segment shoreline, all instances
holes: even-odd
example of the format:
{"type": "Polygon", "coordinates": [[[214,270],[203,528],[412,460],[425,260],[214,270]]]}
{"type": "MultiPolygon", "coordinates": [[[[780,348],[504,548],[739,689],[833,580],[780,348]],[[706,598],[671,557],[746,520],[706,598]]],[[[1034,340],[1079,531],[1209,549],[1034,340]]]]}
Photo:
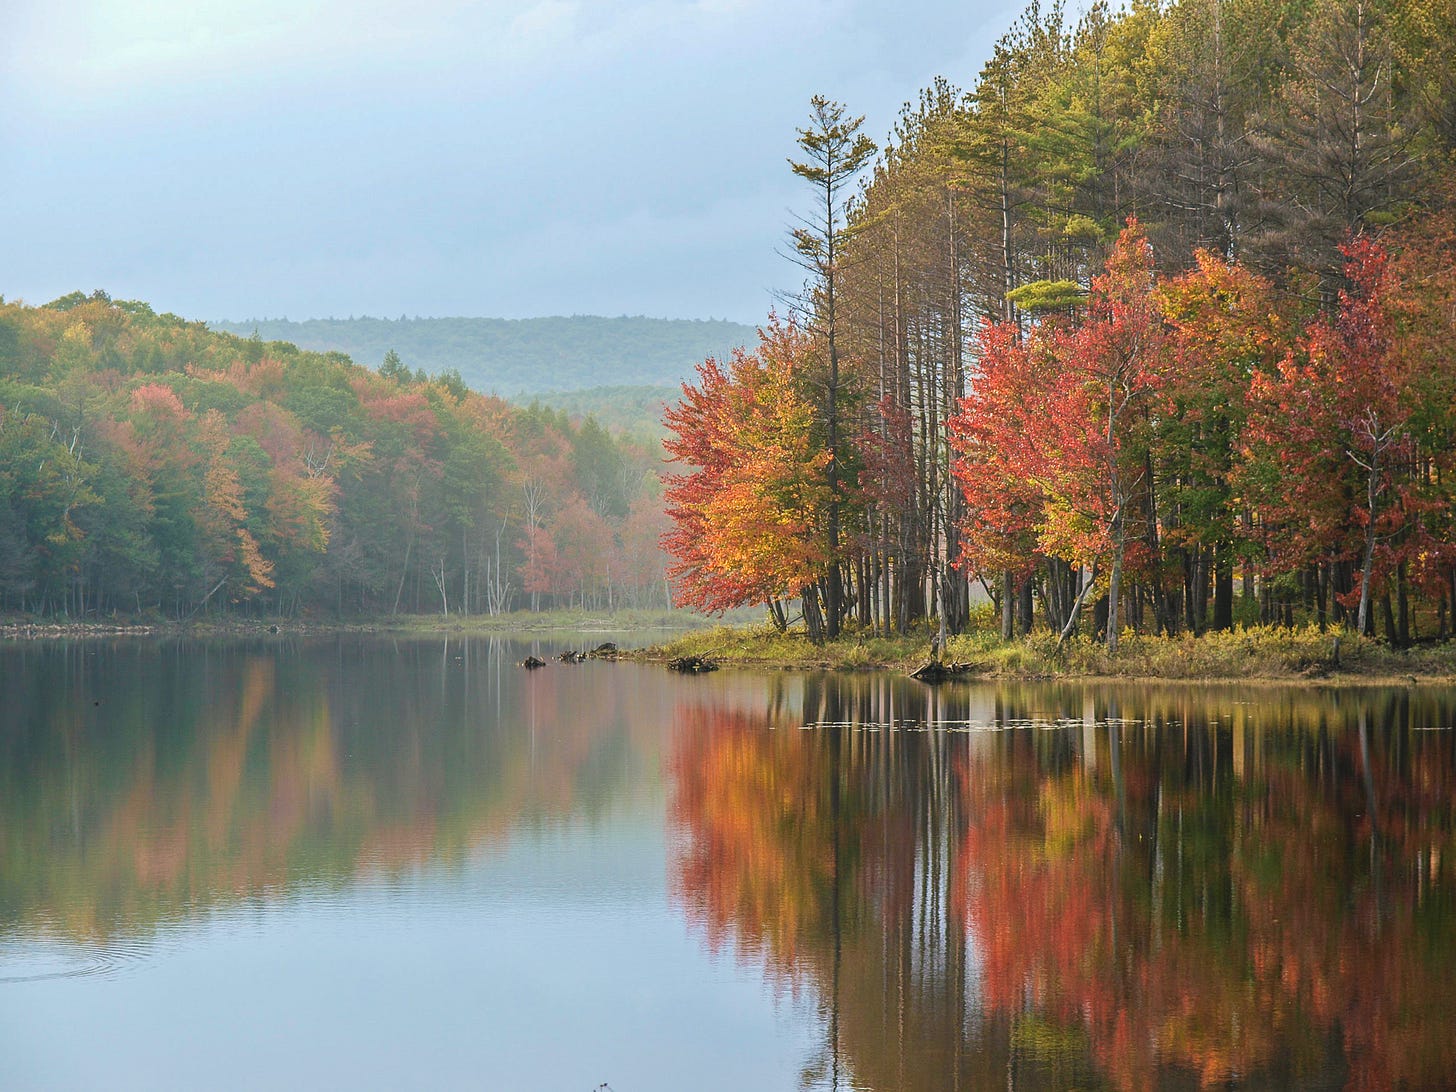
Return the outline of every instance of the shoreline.
{"type": "MultiPolygon", "coordinates": [[[[1091,685],[1148,684],[1185,686],[1218,685],[1329,687],[1339,688],[1446,687],[1456,688],[1456,671],[1394,674],[1386,673],[1335,672],[1306,674],[1216,674],[1194,675],[1120,674],[1090,674],[1067,671],[1052,673],[1022,672],[981,672],[970,670],[938,682],[921,684],[928,686],[971,684],[1072,682],[1091,685]]],[[[821,660],[776,664],[753,660],[724,659],[716,662],[719,669],[729,669],[792,673],[872,674],[891,673],[908,678],[921,663],[910,665],[891,663],[848,666],[821,660]]],[[[622,650],[617,656],[622,661],[665,665],[671,657],[659,647],[622,650]]]]}
{"type": "MultiPolygon", "coordinates": [[[[621,650],[623,661],[663,665],[677,656],[697,656],[722,667],[765,671],[909,674],[930,661],[928,635],[882,638],[851,634],[824,645],[812,645],[801,632],[782,634],[760,627],[726,627],[681,614],[635,611],[606,614],[557,611],[444,619],[434,615],[339,621],[311,619],[50,621],[0,617],[0,642],[152,638],[287,638],[377,634],[426,638],[527,634],[609,634],[653,631],[676,634],[663,643],[621,650]]],[[[960,667],[951,683],[1034,682],[1228,684],[1232,683],[1347,687],[1410,686],[1456,686],[1456,640],[1396,650],[1380,642],[1342,633],[1339,664],[1331,656],[1334,631],[1306,630],[1239,630],[1194,638],[1129,636],[1113,657],[1088,638],[1077,638],[1060,647],[1046,634],[1006,642],[983,632],[950,637],[941,661],[960,667]]]]}
{"type": "Polygon", "coordinates": [[[393,617],[339,621],[303,618],[209,619],[180,620],[158,619],[59,621],[0,616],[0,641],[149,637],[284,637],[377,634],[436,636],[506,635],[557,632],[586,633],[615,633],[653,631],[686,633],[712,624],[689,616],[660,611],[625,611],[611,614],[569,611],[547,611],[445,618],[434,615],[402,615],[393,617]]]}
{"type": "MultiPolygon", "coordinates": [[[[1100,644],[1082,636],[1060,646],[1050,634],[1002,641],[999,635],[980,632],[951,636],[940,660],[958,671],[944,682],[1052,682],[1068,680],[1090,683],[1202,683],[1295,684],[1313,686],[1456,686],[1456,640],[1395,650],[1377,640],[1312,628],[1287,630],[1257,628],[1192,636],[1156,637],[1128,635],[1117,654],[1108,654],[1100,644]],[[1337,659],[1332,646],[1337,635],[1341,643],[1337,659]]],[[[908,675],[931,661],[929,635],[883,638],[850,635],[817,647],[801,634],[719,627],[643,649],[623,651],[623,658],[656,663],[683,656],[700,657],[723,667],[769,670],[846,672],[889,671],[908,675]]]]}

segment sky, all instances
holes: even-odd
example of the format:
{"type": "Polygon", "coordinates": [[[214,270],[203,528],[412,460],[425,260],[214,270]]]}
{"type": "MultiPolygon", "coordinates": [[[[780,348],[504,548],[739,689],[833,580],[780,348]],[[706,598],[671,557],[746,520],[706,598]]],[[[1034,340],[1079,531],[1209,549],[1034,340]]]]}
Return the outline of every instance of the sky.
{"type": "Polygon", "coordinates": [[[602,314],[762,322],[779,293],[797,289],[802,275],[782,254],[794,214],[811,208],[811,194],[786,166],[814,93],[843,101],[881,144],[901,107],[939,74],[966,88],[1022,5],[979,0],[487,0],[5,0],[0,63],[0,296],[37,305],[76,289],[98,290],[197,319],[602,314]]]}

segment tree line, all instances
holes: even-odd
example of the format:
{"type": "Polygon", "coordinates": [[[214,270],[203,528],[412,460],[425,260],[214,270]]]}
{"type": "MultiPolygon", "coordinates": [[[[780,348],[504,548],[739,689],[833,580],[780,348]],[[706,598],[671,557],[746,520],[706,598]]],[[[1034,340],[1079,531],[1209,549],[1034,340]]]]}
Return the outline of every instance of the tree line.
{"type": "Polygon", "coordinates": [[[0,300],[0,609],[76,618],[136,612],[183,619],[205,613],[371,615],[401,612],[472,614],[554,606],[667,606],[656,451],[545,407],[518,407],[468,390],[458,373],[411,370],[392,352],[378,373],[354,364],[343,354],[302,351],[292,344],[240,338],[99,293],[73,294],[39,308],[0,300]]]}
{"type": "Polygon", "coordinates": [[[1006,637],[1043,625],[1065,636],[1090,627],[1114,645],[1123,626],[1164,634],[1306,619],[1383,629],[1396,642],[1451,633],[1456,612],[1456,541],[1450,519],[1456,408],[1456,261],[1456,69],[1456,6],[1448,0],[1287,4],[1272,0],[1180,0],[1169,4],[1094,5],[1078,16],[1033,2],[1001,39],[968,92],[940,79],[905,108],[879,155],[842,104],[816,97],[791,168],[813,188],[812,205],[791,240],[808,280],[785,320],[771,319],[756,350],[705,363],[668,415],[673,568],[682,601],[706,608],[765,601],[781,625],[797,600],[811,634],[834,636],[845,623],[884,634],[934,616],[952,633],[966,626],[976,585],[995,601],[1006,637]]]}

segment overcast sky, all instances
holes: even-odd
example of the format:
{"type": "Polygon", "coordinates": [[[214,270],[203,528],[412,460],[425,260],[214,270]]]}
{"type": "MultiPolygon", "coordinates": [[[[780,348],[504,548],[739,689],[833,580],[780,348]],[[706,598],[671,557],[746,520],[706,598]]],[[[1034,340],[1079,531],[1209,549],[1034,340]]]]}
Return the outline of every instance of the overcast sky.
{"type": "Polygon", "coordinates": [[[876,0],[5,0],[0,52],[0,295],[38,304],[75,289],[99,288],[193,318],[618,314],[762,321],[777,290],[795,288],[798,272],[777,254],[792,213],[811,199],[785,165],[815,92],[844,101],[880,142],[902,104],[939,73],[966,87],[1021,5],[987,0],[930,0],[905,6],[876,0]]]}

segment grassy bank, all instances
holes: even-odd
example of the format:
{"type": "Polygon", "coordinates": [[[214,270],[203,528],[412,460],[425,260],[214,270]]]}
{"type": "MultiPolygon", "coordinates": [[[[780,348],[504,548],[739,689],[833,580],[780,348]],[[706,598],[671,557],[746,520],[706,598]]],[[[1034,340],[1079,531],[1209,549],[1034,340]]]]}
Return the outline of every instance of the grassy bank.
{"type": "MultiPolygon", "coordinates": [[[[950,637],[941,659],[969,665],[971,675],[991,678],[1090,677],[1182,679],[1343,679],[1354,681],[1416,678],[1456,682],[1456,642],[1396,650],[1382,642],[1339,632],[1338,664],[1334,652],[1335,630],[1265,628],[1241,629],[1196,637],[1125,636],[1117,653],[1109,654],[1101,643],[1079,637],[1059,646],[1054,635],[1044,633],[1006,643],[994,632],[981,631],[950,637]]],[[[753,628],[720,627],[691,633],[641,653],[642,658],[663,660],[679,656],[702,656],[727,664],[803,669],[849,670],[878,668],[909,671],[928,660],[931,640],[927,632],[887,639],[852,634],[816,647],[800,632],[781,634],[769,627],[753,628]]]]}

